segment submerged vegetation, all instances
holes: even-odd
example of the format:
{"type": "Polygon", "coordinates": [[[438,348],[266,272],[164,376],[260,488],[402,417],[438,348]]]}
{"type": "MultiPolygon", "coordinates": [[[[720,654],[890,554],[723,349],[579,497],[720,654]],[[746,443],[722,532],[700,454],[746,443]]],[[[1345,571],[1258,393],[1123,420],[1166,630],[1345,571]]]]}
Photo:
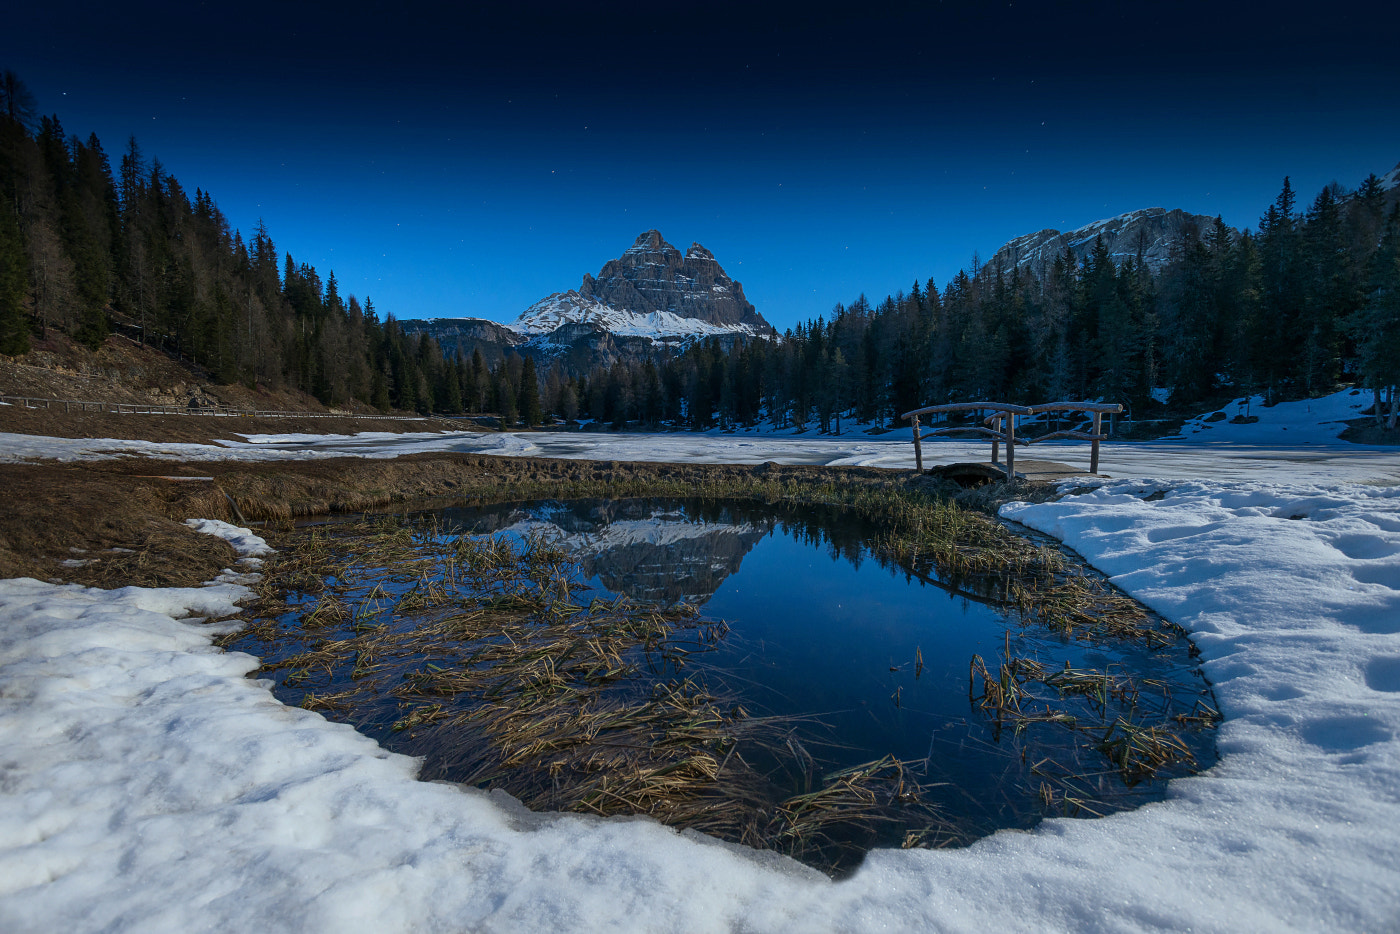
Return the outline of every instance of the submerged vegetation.
{"type": "Polygon", "coordinates": [[[702,677],[686,674],[688,660],[725,636],[725,623],[701,619],[692,605],[667,608],[618,599],[582,601],[577,573],[564,554],[538,538],[515,545],[503,539],[445,535],[430,526],[409,527],[393,517],[345,523],[301,533],[290,529],[277,539],[284,552],[260,586],[259,620],[225,644],[260,643],[264,673],[276,672],[284,687],[300,694],[301,706],[355,722],[360,729],[404,751],[435,750],[422,775],[506,790],[532,808],[574,810],[603,815],[644,813],[660,820],[762,848],[776,848],[835,867],[860,854],[829,825],[863,815],[885,821],[892,803],[936,821],[894,759],[820,776],[791,723],[749,714],[735,697],[713,692],[702,677]],[[779,780],[769,771],[775,764],[798,773],[779,780]],[[289,589],[301,595],[294,605],[279,602],[289,589]],[[782,788],[797,784],[803,792],[783,799],[782,788]]]}
{"type": "MultiPolygon", "coordinates": [[[[397,751],[428,756],[421,776],[507,790],[531,808],[646,816],[744,844],[782,851],[833,873],[850,868],[871,845],[935,846],[966,843],[986,831],[964,826],[929,800],[920,764],[891,756],[833,769],[816,719],[766,716],[710,673],[705,656],[728,634],[725,622],[703,618],[695,608],[591,597],[569,555],[541,538],[510,539],[454,534],[426,512],[409,521],[395,514],[300,528],[285,524],[269,535],[280,553],[270,560],[246,629],[224,643],[259,654],[285,700],[348,722],[397,751]]],[[[906,484],[840,484],[760,469],[751,483],[720,479],[709,487],[635,479],[625,492],[743,500],[782,509],[814,509],[863,518],[882,530],[875,547],[914,575],[937,577],[942,586],[993,603],[1021,624],[1078,639],[1134,640],[1155,647],[1182,635],[1055,550],[949,501],[943,489],[906,484]]],[[[1006,657],[995,672],[974,657],[968,687],[971,713],[1006,735],[1007,767],[1032,768],[1043,815],[1104,813],[1137,803],[1124,788],[1195,769],[1191,748],[1180,736],[1214,725],[1214,710],[1179,710],[1159,683],[1104,671],[1051,669],[1032,659],[1013,657],[1008,635],[1006,657]],[[1078,735],[1073,761],[1039,754],[1041,742],[1026,731],[1041,724],[1078,735]]],[[[593,492],[527,482],[502,491],[485,483],[473,501],[593,492]]]]}

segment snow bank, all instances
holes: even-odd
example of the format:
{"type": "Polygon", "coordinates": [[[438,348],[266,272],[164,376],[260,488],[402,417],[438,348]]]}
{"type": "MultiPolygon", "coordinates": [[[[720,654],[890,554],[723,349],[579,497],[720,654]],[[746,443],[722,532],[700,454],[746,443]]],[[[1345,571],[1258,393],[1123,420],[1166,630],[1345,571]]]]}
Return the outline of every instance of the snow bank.
{"type": "Polygon", "coordinates": [[[208,628],[171,618],[189,612],[226,614],[246,591],[232,585],[197,589],[100,591],[15,580],[0,582],[0,739],[5,773],[0,811],[0,928],[8,932],[67,930],[187,931],[191,929],[345,931],[658,929],[688,916],[692,930],[725,930],[740,904],[769,904],[770,926],[791,909],[800,890],[820,890],[803,871],[756,871],[756,863],[648,822],[538,817],[479,792],[414,781],[418,760],[387,753],[348,726],[276,702],[263,684],[243,677],[258,664],[251,656],[214,650],[208,628]]]}
{"type": "Polygon", "coordinates": [[[259,558],[271,554],[275,551],[260,537],[247,528],[236,526],[221,520],[199,519],[188,519],[184,524],[196,531],[218,537],[230,543],[236,552],[246,560],[259,558]]]}
{"type": "Polygon", "coordinates": [[[1187,421],[1175,438],[1198,441],[1229,442],[1248,444],[1310,444],[1334,442],[1347,427],[1346,421],[1359,418],[1373,404],[1373,395],[1367,391],[1351,388],[1320,398],[1281,403],[1265,408],[1263,395],[1234,400],[1221,409],[1203,414],[1187,421]],[[1230,420],[1246,412],[1258,421],[1235,424],[1230,420]]]}

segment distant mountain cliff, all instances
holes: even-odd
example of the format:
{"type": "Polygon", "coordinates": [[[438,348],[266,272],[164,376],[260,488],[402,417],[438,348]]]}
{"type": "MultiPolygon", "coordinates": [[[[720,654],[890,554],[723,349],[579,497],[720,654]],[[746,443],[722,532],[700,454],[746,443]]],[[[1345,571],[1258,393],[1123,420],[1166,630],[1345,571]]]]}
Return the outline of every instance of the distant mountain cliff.
{"type": "MultiPolygon", "coordinates": [[[[1017,268],[1041,278],[1057,256],[1063,255],[1067,249],[1080,261],[1093,250],[1096,240],[1101,237],[1112,258],[1119,264],[1140,254],[1153,275],[1159,274],[1178,253],[1190,234],[1209,236],[1215,225],[1215,217],[1154,207],[1134,211],[1097,221],[1070,231],[1045,229],[1013,239],[998,249],[985,266],[994,269],[999,264],[1005,273],[1017,268]]],[[[1385,192],[1386,211],[1400,199],[1400,168],[1399,164],[1384,175],[1378,177],[1379,188],[1385,192]]],[[[1237,238],[1241,232],[1229,227],[1232,238],[1237,238]]],[[[1338,198],[1343,201],[1355,197],[1354,193],[1338,198]]]]}
{"type": "MultiPolygon", "coordinates": [[[[1164,268],[1192,232],[1207,235],[1214,227],[1214,217],[1155,207],[1134,211],[1098,221],[1067,232],[1046,229],[1019,237],[1003,245],[986,264],[990,268],[1001,267],[1006,273],[1017,267],[1041,278],[1057,257],[1064,254],[1067,248],[1079,261],[1091,252],[1097,239],[1101,238],[1115,262],[1119,264],[1140,253],[1149,269],[1156,275],[1164,268]]],[[[1232,236],[1238,236],[1238,232],[1231,228],[1232,236]]]]}
{"type": "Polygon", "coordinates": [[[698,339],[717,338],[727,347],[737,340],[777,334],[743,295],[742,284],[730,278],[709,250],[696,242],[683,254],[654,229],[642,233],[621,256],[606,263],[596,277],[586,274],[578,289],[554,293],[530,306],[509,326],[478,318],[442,318],[400,322],[405,331],[430,334],[449,352],[458,345],[467,353],[476,345],[492,358],[511,349],[580,371],[621,358],[631,358],[683,347],[698,339]]]}

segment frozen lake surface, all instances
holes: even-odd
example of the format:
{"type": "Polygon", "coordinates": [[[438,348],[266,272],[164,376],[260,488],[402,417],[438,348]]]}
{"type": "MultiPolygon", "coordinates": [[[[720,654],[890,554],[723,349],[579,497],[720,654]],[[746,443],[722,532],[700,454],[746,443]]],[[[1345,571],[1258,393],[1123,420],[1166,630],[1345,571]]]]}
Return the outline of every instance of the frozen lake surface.
{"type": "MultiPolygon", "coordinates": [[[[494,455],[630,461],[755,464],[767,463],[879,467],[913,470],[915,462],[909,430],[903,428],[878,435],[851,432],[840,437],[756,431],[694,433],[504,432],[365,433],[349,436],[307,435],[250,435],[245,442],[225,442],[217,445],[173,444],[104,439],[62,439],[0,433],[0,461],[43,459],[76,460],[138,454],[174,460],[291,460],[346,456],[389,458],[412,453],[445,451],[494,455]]],[[[1400,484],[1400,447],[1362,446],[1336,440],[1346,423],[1371,403],[1369,395],[1347,391],[1321,399],[1250,408],[1257,422],[1234,425],[1222,415],[1212,423],[1208,414],[1185,424],[1178,438],[1149,442],[1104,442],[1100,472],[1113,477],[1180,479],[1264,480],[1400,484]]],[[[925,444],[925,465],[986,460],[991,452],[989,443],[944,439],[925,444]]],[[[1082,442],[1053,441],[1020,449],[1020,456],[1054,460],[1088,470],[1090,447],[1082,442]]]]}

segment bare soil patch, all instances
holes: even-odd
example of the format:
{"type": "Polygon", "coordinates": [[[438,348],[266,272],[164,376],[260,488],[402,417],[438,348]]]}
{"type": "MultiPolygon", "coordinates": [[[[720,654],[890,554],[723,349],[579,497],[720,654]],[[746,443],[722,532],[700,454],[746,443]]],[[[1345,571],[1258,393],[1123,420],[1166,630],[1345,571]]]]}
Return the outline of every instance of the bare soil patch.
{"type": "Polygon", "coordinates": [[[55,331],[21,358],[0,357],[0,395],[79,402],[167,405],[186,408],[191,404],[307,413],[306,417],[224,417],[201,414],[143,415],[67,411],[61,406],[29,409],[21,405],[0,405],[0,432],[49,435],[53,437],[139,439],[163,442],[209,443],[218,440],[241,440],[240,434],[287,433],[351,434],[364,431],[387,432],[474,430],[478,427],[464,420],[419,417],[412,413],[394,413],[393,419],[355,402],[331,410],[313,397],[295,391],[217,383],[200,368],[115,334],[96,351],[90,351],[55,331]]]}
{"type": "Polygon", "coordinates": [[[248,434],[355,434],[361,432],[383,432],[394,433],[480,430],[469,421],[438,418],[393,418],[325,416],[292,417],[217,416],[193,414],[153,415],[66,411],[59,405],[48,408],[26,408],[16,405],[0,405],[0,431],[67,438],[107,438],[163,442],[213,443],[219,440],[243,441],[248,434]]]}
{"type": "Polygon", "coordinates": [[[111,335],[95,352],[77,344],[59,332],[51,331],[45,339],[35,341],[30,352],[18,358],[0,357],[0,394],[87,401],[187,405],[192,398],[204,405],[216,404],[272,410],[327,411],[316,399],[294,391],[216,383],[205,370],[188,361],[181,361],[120,335],[111,335]]]}

